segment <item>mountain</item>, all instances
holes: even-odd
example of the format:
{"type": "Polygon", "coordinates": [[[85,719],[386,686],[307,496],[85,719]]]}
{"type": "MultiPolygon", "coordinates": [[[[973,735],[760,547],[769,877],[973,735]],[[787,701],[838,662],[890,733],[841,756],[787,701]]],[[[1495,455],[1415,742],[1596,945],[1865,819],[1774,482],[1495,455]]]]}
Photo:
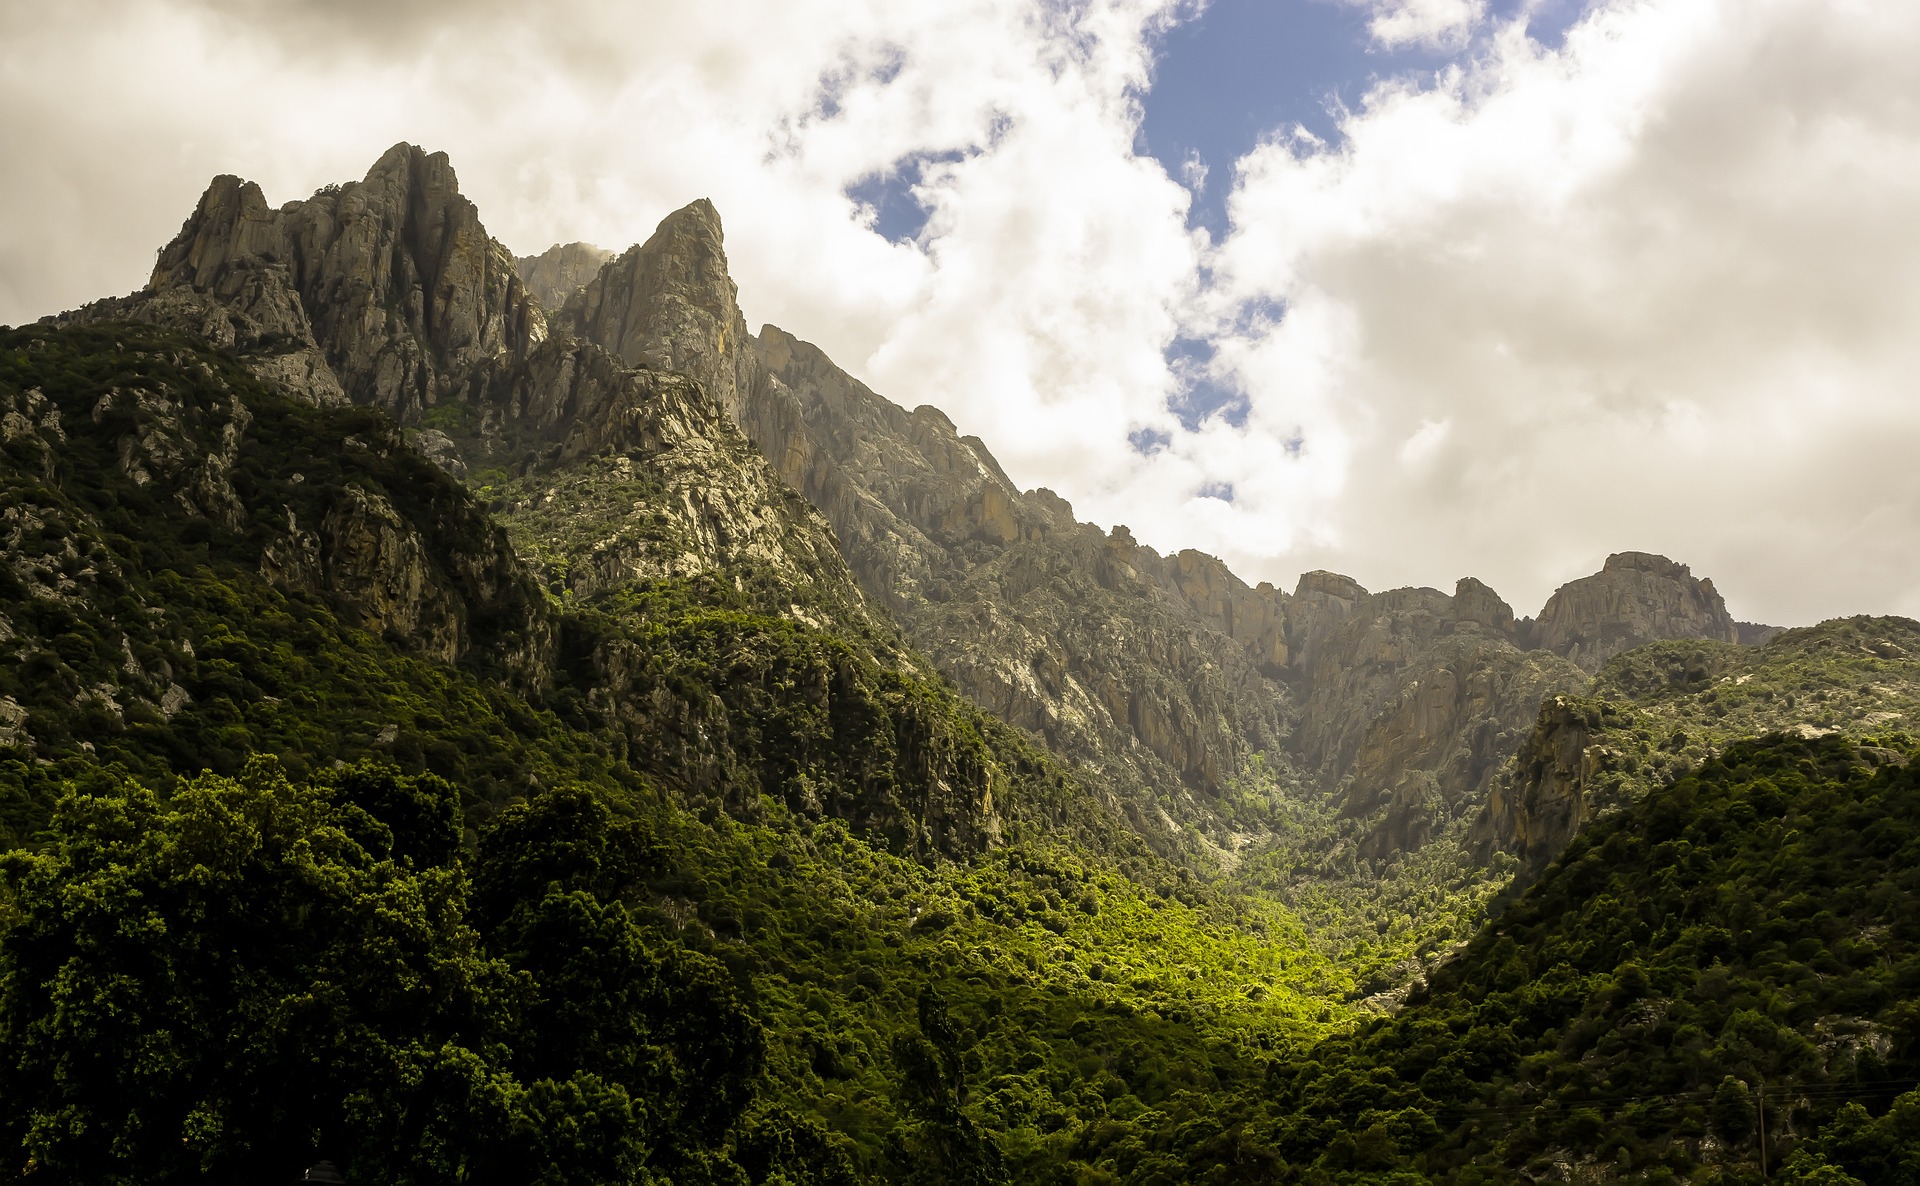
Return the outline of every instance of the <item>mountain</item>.
{"type": "Polygon", "coordinates": [[[1090,1140],[1087,1161],[1130,1147],[1160,1149],[1186,1180],[1365,1182],[1699,1182],[1891,1183],[1912,1181],[1920,1074],[1915,843],[1920,816],[1920,761],[1882,746],[1862,747],[1835,735],[1811,739],[1778,735],[1731,744],[1718,756],[1583,832],[1531,887],[1409,997],[1403,1010],[1274,1059],[1269,1079],[1189,1121],[1151,1114],[1090,1140]]]}
{"type": "Polygon", "coordinates": [[[1068,1073],[1091,1025],[1156,1068],[1134,1088],[1157,1100],[1218,1074],[1254,1075],[1244,1033],[1315,1033],[1345,986],[1281,912],[1227,899],[1148,853],[1030,742],[867,640],[766,611],[806,595],[732,562],[698,576],[629,581],[603,596],[546,596],[504,527],[375,408],[317,407],[261,382],[238,356],[161,327],[111,322],[0,331],[0,397],[6,401],[0,544],[0,820],[9,852],[0,857],[0,1141],[53,1181],[162,1181],[289,1176],[324,1155],[358,1178],[401,1181],[696,1180],[708,1163],[768,1180],[842,1181],[891,1170],[966,1128],[898,1083],[900,1060],[957,1051],[947,1008],[1021,1087],[1022,1108],[1092,1118],[1068,1073]]]}
{"type": "MultiPolygon", "coordinates": [[[[706,386],[685,375],[631,366],[594,343],[548,332],[544,316],[458,189],[445,157],[398,145],[363,180],[269,211],[255,185],[219,177],[158,262],[148,290],[55,319],[69,326],[138,318],[179,326],[178,309],[224,309],[233,337],[216,336],[256,378],[274,380],[287,353],[309,359],[320,382],[275,385],[296,400],[335,407],[335,392],[417,427],[409,447],[394,428],[377,429],[366,448],[462,470],[477,488],[517,471],[520,484],[487,531],[521,533],[514,580],[550,591],[531,602],[543,614],[557,591],[580,607],[555,643],[552,663],[525,672],[563,696],[574,684],[620,747],[636,742],[636,765],[686,791],[751,813],[763,793],[803,811],[831,811],[907,847],[979,848],[1010,825],[1023,784],[1049,800],[1048,818],[1075,811],[1042,756],[929,678],[865,606],[821,518],[781,484],[706,386]],[[664,647],[708,655],[720,688],[689,686],[647,658],[664,647]],[[765,696],[797,679],[820,689],[810,704],[773,712],[765,696]],[[808,714],[845,712],[860,723],[826,730],[808,714]],[[565,527],[542,514],[564,493],[565,527]],[[588,505],[605,509],[605,522],[584,519],[588,505]]],[[[359,623],[418,642],[436,659],[460,660],[457,623],[439,575],[424,567],[421,527],[394,510],[391,496],[350,486],[309,511],[223,502],[229,523],[264,538],[259,565],[282,589],[317,587],[353,603],[359,623]]],[[[199,438],[171,446],[172,453],[198,457],[209,445],[199,438]]],[[[225,454],[211,454],[201,473],[231,466],[225,454]]]]}
{"type": "Polygon", "coordinates": [[[1516,619],[1495,593],[1467,577],[1452,599],[1428,589],[1369,594],[1338,574],[1307,574],[1293,594],[1241,581],[1216,559],[1191,551],[1169,557],[1076,519],[1050,491],[1019,491],[985,447],[930,406],[909,413],[865,388],[817,349],[773,326],[749,333],[728,271],[719,212],[703,200],[670,215],[646,242],[616,256],[577,243],[518,261],[486,234],[444,156],[396,145],[361,180],[270,211],[256,186],[217,178],[141,294],[88,307],[68,321],[133,316],[199,331],[225,316],[215,340],[275,382],[297,374],[307,399],[377,405],[407,425],[415,447],[495,501],[546,585],[591,598],[624,581],[709,574],[716,564],[752,563],[771,583],[808,592],[772,608],[793,620],[857,622],[893,662],[913,652],[970,698],[1075,765],[1160,851],[1225,862],[1269,832],[1278,801],[1308,795],[1371,824],[1366,849],[1379,857],[1413,850],[1477,812],[1547,696],[1584,691],[1585,675],[1617,651],[1661,638],[1740,638],[1714,587],[1663,558],[1628,552],[1556,593],[1537,619],[1516,619]],[[638,449],[649,463],[637,472],[576,462],[638,449]],[[689,378],[715,409],[672,385],[689,378]],[[808,620],[809,600],[833,609],[808,620]]]}
{"type": "Polygon", "coordinates": [[[1276,590],[1193,550],[1166,556],[1012,481],[986,447],[930,405],[907,411],[777,326],[746,329],[714,206],[695,201],[621,254],[573,244],[521,259],[490,237],[444,156],[399,144],[358,180],[273,209],[250,182],[217,177],[140,291],[0,334],[0,882],[0,1143],[53,1181],[273,1178],[330,1155],[357,1181],[1342,1181],[1747,1174],[1760,1149],[1738,1119],[1741,1083],[1791,1070],[1801,1088],[1769,1155],[1868,1180],[1907,1139],[1893,1122],[1826,1107],[1850,1089],[1880,1112],[1909,1082],[1901,860],[1920,624],[1859,618],[1788,631],[1733,621],[1713,584],[1668,558],[1623,551],[1524,618],[1481,581],[1375,592],[1327,571],[1276,590]],[[1618,1122],[1623,1084],[1648,1076],[1680,1111],[1618,1122]]]}
{"type": "Polygon", "coordinates": [[[568,298],[594,278],[614,253],[583,242],[556,244],[537,256],[519,257],[515,260],[517,274],[533,297],[549,315],[563,306],[568,298]]]}
{"type": "Polygon", "coordinates": [[[1860,741],[1911,730],[1920,706],[1920,627],[1908,619],[1860,617],[1775,633],[1759,648],[1706,640],[1664,643],[1624,652],[1601,668],[1586,696],[1557,696],[1543,704],[1539,720],[1475,826],[1475,841],[1483,855],[1497,849],[1521,854],[1537,866],[1555,857],[1589,820],[1641,797],[1740,738],[1777,731],[1809,736],[1837,735],[1860,741]]]}
{"type": "Polygon", "coordinates": [[[1338,574],[1309,574],[1291,597],[1268,586],[1250,587],[1214,558],[1190,551],[1164,558],[1117,527],[1110,533],[1074,520],[1070,505],[1047,490],[1020,492],[980,440],[964,436],[934,407],[907,412],[866,388],[815,347],[771,325],[750,338],[727,270],[720,216],[701,201],[667,217],[648,241],[613,260],[554,317],[555,330],[590,339],[629,362],[691,373],[716,393],[789,485],[821,509],[863,590],[963,693],[1087,768],[1089,779],[1119,788],[1135,828],[1169,848],[1190,836],[1223,855],[1262,829],[1263,800],[1305,787],[1344,795],[1349,815],[1384,815],[1371,844],[1382,855],[1419,847],[1449,817],[1473,813],[1549,694],[1580,690],[1597,661],[1636,644],[1673,637],[1737,638],[1717,591],[1665,558],[1623,552],[1597,574],[1558,590],[1537,620],[1517,620],[1495,593],[1468,577],[1457,591],[1459,607],[1434,591],[1404,590],[1373,597],[1338,574]],[[1257,754],[1266,784],[1247,791],[1257,754]]]}

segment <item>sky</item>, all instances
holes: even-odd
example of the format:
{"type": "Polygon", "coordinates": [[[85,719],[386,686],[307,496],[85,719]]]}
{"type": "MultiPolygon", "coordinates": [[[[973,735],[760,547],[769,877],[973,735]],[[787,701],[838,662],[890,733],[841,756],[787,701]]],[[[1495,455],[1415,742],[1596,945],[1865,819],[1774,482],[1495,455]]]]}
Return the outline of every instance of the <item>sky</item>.
{"type": "Polygon", "coordinates": [[[1055,489],[1085,517],[1166,551],[1195,546],[1284,589],[1313,567],[1345,571],[1372,589],[1481,577],[1525,614],[1615,550],[1661,551],[1713,578],[1738,618],[1791,625],[1862,612],[1920,612],[1920,4],[1897,0],[742,0],[698,5],[629,0],[66,0],[0,7],[0,324],[17,323],[138,286],[214,174],[248,176],[277,204],[359,176],[395,141],[447,152],[492,234],[520,254],[579,239],[621,249],[698,196],[716,202],[746,317],[800,334],[896,403],[935,405],[987,443],[1018,483],[1055,489]]]}

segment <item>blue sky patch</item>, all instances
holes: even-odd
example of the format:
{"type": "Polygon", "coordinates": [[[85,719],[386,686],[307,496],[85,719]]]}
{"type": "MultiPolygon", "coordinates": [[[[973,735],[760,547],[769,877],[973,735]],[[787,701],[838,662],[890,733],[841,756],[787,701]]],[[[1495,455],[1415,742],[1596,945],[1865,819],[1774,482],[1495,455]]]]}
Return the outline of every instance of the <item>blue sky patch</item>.
{"type": "Polygon", "coordinates": [[[932,211],[911,193],[920,182],[927,165],[957,162],[971,154],[958,149],[941,152],[918,153],[902,158],[887,169],[862,179],[846,189],[847,196],[855,202],[872,208],[876,213],[876,231],[891,242],[898,243],[916,240],[924,229],[932,211]]]}
{"type": "MultiPolygon", "coordinates": [[[[1219,238],[1226,231],[1226,200],[1232,189],[1234,164],[1264,139],[1300,126],[1329,144],[1338,141],[1338,112],[1357,103],[1378,79],[1410,72],[1433,71],[1458,55],[1415,45],[1388,50],[1372,43],[1368,9],[1331,0],[1212,0],[1198,18],[1184,22],[1164,34],[1150,91],[1144,97],[1144,116],[1136,151],[1157,158],[1174,178],[1187,182],[1190,161],[1197,159],[1206,169],[1205,188],[1195,196],[1189,220],[1219,238]]],[[[1547,45],[1559,46],[1567,29],[1588,9],[1591,0],[1496,0],[1489,13],[1498,22],[1528,11],[1530,35],[1547,45]]]]}
{"type": "Polygon", "coordinates": [[[1235,494],[1234,487],[1231,483],[1215,481],[1209,481],[1201,486],[1198,492],[1198,497],[1216,499],[1231,504],[1234,500],[1235,494]]]}

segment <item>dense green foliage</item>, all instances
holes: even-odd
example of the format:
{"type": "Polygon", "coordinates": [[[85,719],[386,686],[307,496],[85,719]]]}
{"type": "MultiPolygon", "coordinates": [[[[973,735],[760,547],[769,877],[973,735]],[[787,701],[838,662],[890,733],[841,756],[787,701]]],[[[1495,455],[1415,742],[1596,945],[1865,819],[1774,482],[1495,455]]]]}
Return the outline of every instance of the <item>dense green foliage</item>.
{"type": "MultiPolygon", "coordinates": [[[[1884,713],[1910,720],[1918,636],[1881,621],[1786,633],[1759,653],[1690,642],[1629,651],[1602,672],[1589,713],[1617,806],[1484,929],[1470,929],[1498,888],[1450,835],[1389,867],[1367,860],[1332,809],[1298,802],[1272,816],[1282,833],[1221,884],[1153,856],[1102,801],[1019,734],[966,702],[876,625],[753,564],[578,593],[558,549],[537,582],[497,563],[497,522],[370,411],[308,409],[269,392],[222,356],[152,329],[0,330],[0,827],[0,1174],[76,1182],[284,1179],[325,1155],[357,1182],[1512,1182],[1571,1177],[1748,1182],[1762,1171],[1805,1183],[1920,1181],[1920,891],[1920,774],[1884,713]],[[326,517],[352,489],[390,506],[459,610],[458,660],[431,657],[346,590],[276,570],[273,550],[326,517]],[[1357,1018],[1349,1003],[1424,975],[1398,1014],[1357,1018]],[[1854,738],[1737,740],[1785,722],[1854,738]]],[[[637,506],[632,530],[675,539],[657,508],[637,506]]]]}
{"type": "Polygon", "coordinates": [[[7,433],[0,484],[0,696],[22,710],[13,736],[30,735],[32,750],[0,748],[0,829],[15,843],[44,827],[58,780],[96,766],[116,766],[156,783],[204,769],[236,775],[252,752],[278,753],[296,776],[333,760],[381,756],[449,778],[477,804],[497,801],[566,771],[613,776],[597,742],[553,729],[553,718],[493,681],[447,669],[356,625],[352,614],[321,594],[272,586],[260,573],[262,551],[280,536],[272,513],[253,513],[236,527],[181,503],[187,475],[160,472],[136,482],[120,463],[123,440],[173,443],[175,453],[234,422],[231,399],[245,396],[246,429],[230,477],[244,504],[318,522],[332,494],[348,483],[380,491],[423,523],[431,550],[445,554],[490,529],[479,509],[434,469],[404,449],[346,448],[341,442],[387,434],[378,413],[311,409],[269,393],[222,356],[148,328],[117,327],[52,333],[22,330],[0,335],[0,390],[41,392],[54,413],[48,430],[7,433]]]}
{"type": "Polygon", "coordinates": [[[287,405],[214,355],[153,331],[18,332],[0,345],[8,386],[44,393],[66,427],[9,440],[6,496],[36,523],[9,540],[8,646],[22,663],[5,691],[24,711],[6,772],[11,837],[39,850],[18,866],[8,922],[47,931],[37,966],[18,973],[1,1046],[20,1066],[9,1095],[22,1148],[52,1177],[165,1175],[323,1152],[364,1169],[428,1181],[461,1165],[602,1165],[561,1179],[620,1180],[645,1169],[695,1181],[694,1157],[730,1158],[756,1181],[975,1176],[1106,1160],[1114,1133],[1142,1118],[1199,1116],[1222,1083],[1257,1083],[1273,1048],[1337,1024],[1347,984],[1281,911],[1224,897],[1143,851],[1027,742],[912,665],[886,664],[881,638],[842,636],[774,614],[752,580],[655,581],[563,612],[550,690],[531,700],[488,665],[482,629],[471,661],[450,669],[361,624],[351,603],[264,577],[276,501],[313,523],[345,483],[378,492],[409,517],[439,565],[486,527],[477,507],[403,449],[339,447],[384,433],[377,416],[287,405]],[[611,986],[656,981],[675,950],[722,968],[765,1043],[764,1069],[700,1128],[692,1151],[662,1152],[657,1117],[619,1103],[610,1083],[656,1112],[705,1072],[664,1079],[618,1051],[659,1044],[611,986]],[[141,391],[163,430],[196,441],[194,415],[238,392],[249,412],[232,482],[248,512],[237,527],[178,501],[190,475],[131,480],[116,443],[139,428],[93,421],[88,410],[114,389],[141,391]],[[170,978],[108,984],[111,956],[88,947],[105,918],[61,912],[130,876],[186,913],[145,936],[149,966],[255,959],[223,997],[202,999],[170,978]],[[464,810],[465,837],[408,865],[362,811],[395,830],[394,802],[340,803],[334,763],[395,762],[387,780],[425,778],[464,810]],[[549,848],[592,848],[622,818],[649,837],[589,887],[548,893],[540,871],[504,876],[500,842],[527,833],[526,812],[581,784],[613,813],[543,811],[549,848]],[[148,1079],[125,1074],[125,1043],[162,1023],[142,1020],[112,1040],[82,1028],[53,1043],[44,1025],[77,1023],[40,991],[64,975],[79,993],[158,992],[139,1016],[232,1033],[240,1047],[180,1039],[148,1079]],[[297,1040],[262,1053],[246,1026],[279,1024],[303,979],[318,986],[337,962],[358,978],[327,1000],[333,1045],[297,1040]],[[956,864],[935,843],[969,784],[986,793],[997,848],[956,864]],[[297,1097],[267,1087],[214,1098],[192,1085],[280,1075],[300,1048],[309,1070],[297,1097]],[[424,966],[459,976],[404,1027],[386,1012],[424,966]],[[567,1121],[567,1149],[494,1141],[605,1107],[613,1129],[567,1121]],[[136,818],[105,867],[79,860],[101,813],[136,818]],[[74,1098],[39,1062],[93,1049],[98,1077],[74,1098]],[[404,945],[369,936],[390,894],[418,906],[404,945]],[[442,1054],[497,1089],[482,1112],[459,1076],[428,1081],[442,1054]],[[433,1135],[414,1164],[378,1147],[406,1123],[433,1135]],[[195,856],[135,859],[173,829],[195,856]],[[207,815],[244,832],[213,844],[201,827],[207,815]],[[546,1003],[521,974],[561,976],[546,1003]],[[131,1125],[117,1145],[73,1136],[131,1125]],[[191,1113],[199,1145],[175,1149],[191,1113]]]}
{"type": "Polygon", "coordinates": [[[1843,1136],[1870,1126],[1853,1104],[1879,1111],[1920,1075],[1920,766],[1835,739],[1776,738],[1733,745],[1719,758],[1582,834],[1558,863],[1391,1018],[1367,1023],[1274,1071],[1270,1093],[1255,1109],[1280,1156],[1334,1180],[1369,1180],[1398,1171],[1458,1182],[1525,1181],[1563,1163],[1652,1180],[1758,1181],[1760,1099],[1766,1100],[1767,1152],[1775,1169],[1791,1156],[1803,1173],[1824,1157],[1864,1180],[1881,1181],[1870,1158],[1917,1154],[1903,1119],[1876,1136],[1843,1136]]]}
{"type": "Polygon", "coordinates": [[[206,774],[162,800],[133,782],[63,796],[45,848],[4,858],[8,908],[0,954],[0,1140],[40,1178],[108,1183],[286,1179],[323,1154],[363,1181],[420,1182],[626,1181],[660,1169],[697,1181],[743,1108],[761,1057],[761,1034],[721,965],[636,925],[618,897],[649,852],[586,791],[555,791],[503,813],[486,832],[470,872],[460,853],[457,799],[445,782],[374,767],[347,767],[311,784],[291,784],[274,762],[252,762],[238,780],[206,774]]]}

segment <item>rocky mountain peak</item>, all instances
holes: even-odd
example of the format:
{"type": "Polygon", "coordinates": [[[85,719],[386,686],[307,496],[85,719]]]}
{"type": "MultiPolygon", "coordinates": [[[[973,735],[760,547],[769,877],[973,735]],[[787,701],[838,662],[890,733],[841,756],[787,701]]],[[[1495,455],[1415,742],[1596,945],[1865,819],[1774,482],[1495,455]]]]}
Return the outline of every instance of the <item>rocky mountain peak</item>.
{"type": "Polygon", "coordinates": [[[1663,556],[1639,552],[1622,552],[1609,556],[1601,572],[1563,585],[1547,602],[1534,626],[1536,645],[1570,659],[1589,672],[1596,671],[1610,658],[1637,645],[1666,639],[1701,638],[1732,643],[1740,641],[1740,632],[1710,580],[1693,578],[1689,567],[1663,556]]]}
{"type": "Polygon", "coordinates": [[[1457,581],[1451,609],[1455,620],[1463,622],[1475,622],[1500,635],[1511,635],[1516,629],[1516,619],[1511,607],[1491,588],[1476,578],[1464,577],[1457,581]]]}
{"type": "Polygon", "coordinates": [[[700,199],[665,217],[649,239],[607,263],[584,288],[570,296],[554,320],[554,330],[584,337],[632,365],[686,374],[701,382],[738,422],[746,422],[746,403],[758,370],[747,326],[736,304],[737,288],[729,276],[720,216],[709,200],[700,199]]]}
{"type": "Polygon", "coordinates": [[[257,184],[232,175],[215,176],[176,238],[161,251],[149,283],[156,290],[182,286],[210,289],[216,286],[234,261],[270,255],[279,244],[276,216],[257,184]]]}
{"type": "Polygon", "coordinates": [[[229,175],[216,177],[174,240],[162,251],[145,292],[76,314],[78,320],[131,316],[189,328],[246,355],[255,372],[321,404],[346,398],[378,406],[405,421],[440,402],[469,400],[546,336],[544,317],[518,277],[511,254],[489,237],[473,204],[461,194],[448,156],[402,142],[384,153],[360,182],[325,187],[308,198],[271,210],[258,186],[229,175]]]}
{"type": "Polygon", "coordinates": [[[616,258],[614,252],[585,242],[575,242],[566,244],[556,244],[541,254],[516,258],[516,270],[531,294],[549,314],[557,312],[572,295],[594,279],[605,264],[616,258]]]}

